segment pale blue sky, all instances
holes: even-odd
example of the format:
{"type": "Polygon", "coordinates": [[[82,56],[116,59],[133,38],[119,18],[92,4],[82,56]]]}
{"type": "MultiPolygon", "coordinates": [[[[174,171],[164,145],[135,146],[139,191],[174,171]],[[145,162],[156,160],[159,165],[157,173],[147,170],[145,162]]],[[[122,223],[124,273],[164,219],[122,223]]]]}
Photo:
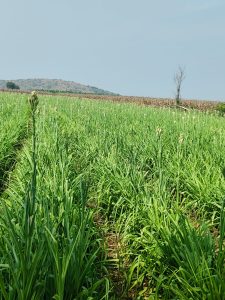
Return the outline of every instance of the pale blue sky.
{"type": "Polygon", "coordinates": [[[131,95],[165,97],[174,97],[174,92],[173,76],[179,64],[186,67],[186,76],[181,95],[186,98],[218,99],[225,100],[225,0],[98,0],[0,0],[0,9],[1,13],[0,22],[1,33],[0,60],[0,79],[39,78],[56,78],[74,81],[95,86],[125,95],[131,95]]]}

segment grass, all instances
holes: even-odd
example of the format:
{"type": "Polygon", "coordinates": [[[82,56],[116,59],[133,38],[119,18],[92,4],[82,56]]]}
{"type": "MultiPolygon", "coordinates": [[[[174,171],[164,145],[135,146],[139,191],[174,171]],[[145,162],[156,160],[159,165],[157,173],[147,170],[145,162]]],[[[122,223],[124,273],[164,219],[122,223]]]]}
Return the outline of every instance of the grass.
{"type": "Polygon", "coordinates": [[[27,133],[27,108],[21,96],[21,99],[17,99],[16,95],[12,96],[8,95],[4,98],[2,94],[0,94],[0,149],[0,193],[6,185],[8,180],[9,172],[13,167],[15,163],[15,156],[17,151],[20,147],[27,133]]]}
{"type": "MultiPolygon", "coordinates": [[[[224,234],[225,230],[224,211],[225,126],[222,118],[218,115],[196,112],[184,112],[172,109],[140,107],[130,104],[116,104],[104,102],[75,100],[59,97],[41,96],[35,116],[35,133],[31,131],[17,157],[17,164],[10,178],[9,186],[1,197],[0,242],[0,279],[1,299],[221,299],[225,291],[224,278],[224,234]],[[107,244],[103,241],[114,234],[120,238],[119,257],[117,261],[107,259],[107,244]],[[112,268],[117,269],[123,282],[123,290],[117,291],[113,283],[112,268]],[[104,224],[96,222],[96,216],[101,216],[104,224]],[[30,205],[31,196],[35,199],[34,206],[30,205]],[[36,147],[32,149],[35,134],[36,147]],[[36,169],[34,178],[34,160],[36,169]]],[[[0,99],[5,123],[16,124],[12,115],[13,107],[8,107],[10,114],[6,114],[8,100],[22,102],[26,108],[26,100],[23,95],[5,94],[0,99]]],[[[23,115],[23,109],[17,105],[14,109],[20,113],[20,120],[23,124],[24,116],[28,123],[28,115],[23,115]]],[[[19,126],[14,125],[6,135],[11,142],[10,133],[19,126]]]]}

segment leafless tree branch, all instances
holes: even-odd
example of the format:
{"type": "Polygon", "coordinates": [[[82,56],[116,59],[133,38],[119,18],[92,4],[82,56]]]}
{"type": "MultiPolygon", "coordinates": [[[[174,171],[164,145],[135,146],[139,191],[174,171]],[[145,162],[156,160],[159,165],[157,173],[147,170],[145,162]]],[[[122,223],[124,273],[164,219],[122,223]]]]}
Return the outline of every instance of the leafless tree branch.
{"type": "Polygon", "coordinates": [[[183,82],[185,78],[185,71],[184,67],[179,66],[177,71],[174,76],[174,80],[176,87],[176,93],[175,97],[176,105],[179,105],[181,102],[181,87],[183,82]]]}

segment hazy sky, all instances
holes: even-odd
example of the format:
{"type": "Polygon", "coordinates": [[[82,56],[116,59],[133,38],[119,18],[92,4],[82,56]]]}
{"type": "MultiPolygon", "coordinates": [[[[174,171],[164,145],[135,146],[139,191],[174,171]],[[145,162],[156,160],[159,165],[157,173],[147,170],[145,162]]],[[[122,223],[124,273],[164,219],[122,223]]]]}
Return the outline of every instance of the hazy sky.
{"type": "Polygon", "coordinates": [[[225,100],[225,0],[0,0],[0,79],[39,78],[56,78],[74,81],[95,86],[125,95],[132,95],[166,97],[174,97],[174,86],[173,77],[178,65],[185,66],[186,70],[186,76],[181,95],[186,98],[220,99],[225,100]]]}

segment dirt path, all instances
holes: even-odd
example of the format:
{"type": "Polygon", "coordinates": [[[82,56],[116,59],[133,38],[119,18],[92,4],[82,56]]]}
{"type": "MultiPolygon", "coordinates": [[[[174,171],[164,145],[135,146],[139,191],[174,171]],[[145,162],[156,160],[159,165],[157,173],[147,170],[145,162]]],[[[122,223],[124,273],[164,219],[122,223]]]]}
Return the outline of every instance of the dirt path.
{"type": "Polygon", "coordinates": [[[113,286],[113,292],[116,300],[123,299],[129,299],[126,297],[124,297],[125,285],[124,267],[123,260],[121,254],[122,249],[121,248],[121,238],[118,233],[115,232],[112,224],[109,223],[99,212],[95,214],[94,221],[95,225],[100,229],[102,237],[103,242],[103,246],[106,250],[106,267],[108,271],[109,278],[113,286]]]}
{"type": "Polygon", "coordinates": [[[107,260],[106,267],[108,272],[109,278],[113,287],[113,293],[115,298],[112,299],[119,300],[133,300],[137,299],[137,291],[135,288],[130,290],[128,289],[126,279],[126,275],[128,271],[129,267],[129,263],[124,259],[123,252],[122,237],[117,233],[115,231],[114,225],[106,220],[100,213],[96,213],[94,218],[94,222],[96,226],[100,229],[103,241],[103,246],[106,250],[106,262],[107,260]]]}

